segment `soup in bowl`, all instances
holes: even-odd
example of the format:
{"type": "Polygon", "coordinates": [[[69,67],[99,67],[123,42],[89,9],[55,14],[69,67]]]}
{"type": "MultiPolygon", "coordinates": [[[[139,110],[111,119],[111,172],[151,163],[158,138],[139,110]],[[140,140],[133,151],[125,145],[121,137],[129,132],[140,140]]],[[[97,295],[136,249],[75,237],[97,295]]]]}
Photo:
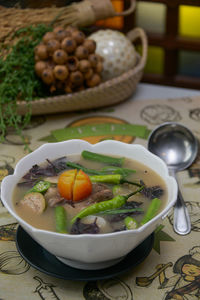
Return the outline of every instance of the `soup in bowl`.
{"type": "Polygon", "coordinates": [[[95,269],[108,267],[121,259],[132,250],[153,232],[175,203],[177,195],[177,183],[169,174],[165,163],[142,146],[114,141],[104,141],[93,145],[81,140],[70,140],[62,143],[45,144],[18,162],[14,174],[6,177],[2,183],[1,197],[5,206],[34,240],[59,259],[69,265],[85,269],[95,269]]]}

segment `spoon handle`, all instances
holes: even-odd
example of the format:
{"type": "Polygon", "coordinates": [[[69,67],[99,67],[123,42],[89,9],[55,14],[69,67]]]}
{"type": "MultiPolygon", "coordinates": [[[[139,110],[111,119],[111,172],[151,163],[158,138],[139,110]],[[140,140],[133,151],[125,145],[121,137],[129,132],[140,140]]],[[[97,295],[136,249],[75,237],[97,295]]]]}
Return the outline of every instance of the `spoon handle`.
{"type": "MultiPolygon", "coordinates": [[[[173,223],[174,231],[179,234],[181,235],[185,235],[191,232],[191,223],[188,211],[181,193],[179,188],[178,190],[178,195],[177,200],[175,204],[174,211],[174,219],[173,223]]],[[[171,175],[177,180],[175,172],[170,170],[171,175]]]]}

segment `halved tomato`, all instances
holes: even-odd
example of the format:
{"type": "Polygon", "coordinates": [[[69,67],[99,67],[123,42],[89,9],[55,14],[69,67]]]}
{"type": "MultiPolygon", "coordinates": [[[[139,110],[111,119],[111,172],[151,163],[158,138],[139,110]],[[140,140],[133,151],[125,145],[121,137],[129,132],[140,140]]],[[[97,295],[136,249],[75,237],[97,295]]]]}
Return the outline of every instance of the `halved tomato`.
{"type": "Polygon", "coordinates": [[[92,190],[92,184],[90,179],[88,175],[81,170],[80,170],[77,175],[74,183],[73,192],[73,201],[79,201],[87,197],[91,194],[92,190]]]}
{"type": "Polygon", "coordinates": [[[75,169],[71,170],[69,170],[64,172],[59,176],[58,183],[58,188],[60,195],[64,198],[68,200],[72,200],[73,198],[73,188],[75,179],[77,174],[77,170],[75,169]]]}
{"type": "Polygon", "coordinates": [[[88,175],[81,170],[78,171],[75,169],[71,170],[69,170],[64,172],[59,176],[58,183],[58,189],[61,196],[68,200],[71,200],[75,202],[78,201],[82,200],[86,198],[91,194],[92,190],[92,184],[90,179],[88,175]]]}

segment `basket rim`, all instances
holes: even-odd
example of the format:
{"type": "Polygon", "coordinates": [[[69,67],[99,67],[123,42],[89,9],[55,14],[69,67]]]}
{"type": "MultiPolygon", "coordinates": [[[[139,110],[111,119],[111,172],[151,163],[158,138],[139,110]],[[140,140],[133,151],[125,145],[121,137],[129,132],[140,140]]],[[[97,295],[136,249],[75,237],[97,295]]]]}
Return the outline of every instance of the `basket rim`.
{"type": "Polygon", "coordinates": [[[72,101],[77,98],[83,97],[82,98],[97,94],[101,92],[111,88],[115,88],[133,79],[133,84],[135,75],[135,81],[139,82],[139,77],[141,78],[146,62],[147,57],[147,53],[148,41],[145,31],[139,27],[135,27],[126,34],[127,38],[133,43],[139,38],[142,46],[142,51],[141,55],[135,50],[136,57],[137,61],[135,65],[130,69],[126,71],[120,75],[110,79],[104,82],[102,82],[97,86],[90,88],[85,89],[81,91],[71,93],[45,97],[39,98],[28,102],[28,101],[23,100],[16,102],[19,109],[30,104],[32,107],[38,105],[46,103],[47,104],[57,101],[62,101],[66,102],[72,100],[72,101]]]}
{"type": "Polygon", "coordinates": [[[44,100],[47,101],[59,99],[68,99],[72,98],[78,94],[79,95],[83,95],[81,96],[87,95],[92,92],[92,93],[96,93],[101,90],[103,90],[107,88],[113,87],[125,81],[131,77],[137,74],[141,71],[142,71],[144,67],[144,63],[141,63],[141,56],[137,53],[138,58],[138,62],[137,63],[134,67],[120,75],[111,79],[101,83],[97,86],[96,87],[88,88],[82,91],[72,93],[68,94],[63,94],[54,96],[50,96],[36,99],[29,102],[24,100],[18,101],[17,102],[17,106],[22,106],[30,104],[42,103],[44,100]]]}

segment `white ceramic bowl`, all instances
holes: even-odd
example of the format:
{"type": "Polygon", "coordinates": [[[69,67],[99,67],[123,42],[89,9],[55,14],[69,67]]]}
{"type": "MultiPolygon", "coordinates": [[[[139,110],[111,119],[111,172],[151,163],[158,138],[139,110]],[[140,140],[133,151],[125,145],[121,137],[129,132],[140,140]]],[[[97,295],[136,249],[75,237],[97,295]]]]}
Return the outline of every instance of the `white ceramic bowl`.
{"type": "Polygon", "coordinates": [[[129,144],[116,141],[104,141],[93,145],[81,140],[76,139],[63,142],[46,144],[40,147],[20,160],[16,166],[14,174],[8,176],[2,181],[1,196],[3,203],[10,213],[16,218],[19,223],[28,234],[42,246],[51,253],[58,257],[62,261],[74,267],[85,269],[98,269],[107,267],[117,262],[121,259],[138,245],[153,232],[175,203],[177,195],[177,183],[168,173],[167,167],[161,159],[154,155],[141,145],[129,144]],[[80,154],[83,150],[87,150],[107,154],[124,156],[136,160],[149,167],[159,174],[164,181],[167,187],[168,198],[165,207],[160,213],[147,223],[141,227],[135,230],[124,231],[104,234],[97,234],[67,235],[35,228],[26,222],[17,215],[14,208],[12,198],[14,188],[24,174],[35,164],[39,164],[43,162],[48,158],[53,159],[71,154],[80,154]]]}

